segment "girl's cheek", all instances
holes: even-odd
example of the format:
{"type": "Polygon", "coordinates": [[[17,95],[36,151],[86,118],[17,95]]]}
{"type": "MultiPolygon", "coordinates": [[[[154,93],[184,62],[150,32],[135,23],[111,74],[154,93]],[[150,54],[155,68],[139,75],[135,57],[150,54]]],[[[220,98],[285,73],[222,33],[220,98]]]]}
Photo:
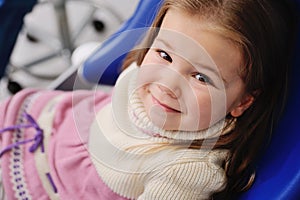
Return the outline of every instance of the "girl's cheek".
{"type": "Polygon", "coordinates": [[[201,91],[203,92],[198,92],[196,99],[197,100],[190,100],[188,104],[190,105],[189,110],[193,117],[199,124],[199,128],[202,129],[208,128],[210,126],[216,123],[222,119],[226,116],[226,99],[224,99],[224,95],[216,93],[208,92],[201,91]]]}

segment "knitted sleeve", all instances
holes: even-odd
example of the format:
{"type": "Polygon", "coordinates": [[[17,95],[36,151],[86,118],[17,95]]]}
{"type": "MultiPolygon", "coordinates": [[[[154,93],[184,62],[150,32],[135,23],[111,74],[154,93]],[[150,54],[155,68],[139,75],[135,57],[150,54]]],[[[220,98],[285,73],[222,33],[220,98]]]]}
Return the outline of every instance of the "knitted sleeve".
{"type": "Polygon", "coordinates": [[[226,183],[226,176],[224,170],[221,168],[219,163],[220,159],[215,155],[210,155],[207,161],[197,162],[184,162],[177,164],[171,165],[163,170],[162,172],[157,172],[149,178],[149,181],[145,185],[145,189],[142,195],[138,199],[148,200],[153,199],[184,199],[188,200],[199,199],[208,199],[214,193],[221,190],[225,187],[226,183]]]}

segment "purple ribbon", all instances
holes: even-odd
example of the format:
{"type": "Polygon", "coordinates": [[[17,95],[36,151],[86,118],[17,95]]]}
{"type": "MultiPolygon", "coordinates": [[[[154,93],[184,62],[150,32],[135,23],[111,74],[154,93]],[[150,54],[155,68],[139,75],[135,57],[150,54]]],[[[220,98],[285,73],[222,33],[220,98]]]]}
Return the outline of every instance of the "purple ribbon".
{"type": "Polygon", "coordinates": [[[9,131],[13,131],[23,129],[34,128],[36,131],[36,133],[34,137],[30,139],[19,141],[18,141],[15,143],[9,145],[0,151],[0,157],[5,153],[8,151],[9,151],[14,148],[18,147],[23,144],[30,143],[28,142],[32,142],[34,143],[30,146],[29,150],[32,154],[40,145],[41,147],[41,151],[44,152],[43,137],[43,131],[39,126],[32,116],[30,116],[27,112],[23,113],[24,118],[26,118],[27,122],[26,124],[20,124],[4,128],[5,129],[0,130],[0,135],[1,135],[5,132],[9,131]]]}

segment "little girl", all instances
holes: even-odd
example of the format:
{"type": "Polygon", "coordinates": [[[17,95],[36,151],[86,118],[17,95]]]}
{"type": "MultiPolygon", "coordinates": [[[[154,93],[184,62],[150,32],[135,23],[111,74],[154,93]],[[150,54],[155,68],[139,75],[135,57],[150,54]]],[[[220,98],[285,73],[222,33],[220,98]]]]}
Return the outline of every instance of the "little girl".
{"type": "Polygon", "coordinates": [[[291,33],[287,7],[283,2],[267,0],[165,0],[144,42],[131,53],[124,65],[125,70],[120,76],[111,95],[98,91],[79,91],[73,92],[24,90],[3,103],[0,108],[1,148],[2,195],[4,199],[196,199],[232,199],[237,194],[248,189],[254,180],[254,163],[263,146],[269,138],[278,105],[282,104],[286,91],[289,46],[286,40],[291,33]]]}

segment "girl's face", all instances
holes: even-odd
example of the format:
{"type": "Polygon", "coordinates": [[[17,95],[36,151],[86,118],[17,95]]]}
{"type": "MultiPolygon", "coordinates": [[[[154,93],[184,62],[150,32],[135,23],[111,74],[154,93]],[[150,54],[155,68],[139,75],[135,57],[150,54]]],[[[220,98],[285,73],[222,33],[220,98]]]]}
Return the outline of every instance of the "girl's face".
{"type": "Polygon", "coordinates": [[[169,9],[164,19],[159,33],[144,59],[138,74],[138,92],[149,117],[155,125],[167,130],[178,130],[193,131],[206,129],[225,117],[229,112],[233,117],[238,117],[250,106],[253,101],[253,97],[245,93],[244,88],[244,84],[239,75],[241,69],[242,61],[240,51],[230,41],[213,31],[213,24],[207,22],[202,20],[197,16],[193,16],[175,9],[169,9]]]}

